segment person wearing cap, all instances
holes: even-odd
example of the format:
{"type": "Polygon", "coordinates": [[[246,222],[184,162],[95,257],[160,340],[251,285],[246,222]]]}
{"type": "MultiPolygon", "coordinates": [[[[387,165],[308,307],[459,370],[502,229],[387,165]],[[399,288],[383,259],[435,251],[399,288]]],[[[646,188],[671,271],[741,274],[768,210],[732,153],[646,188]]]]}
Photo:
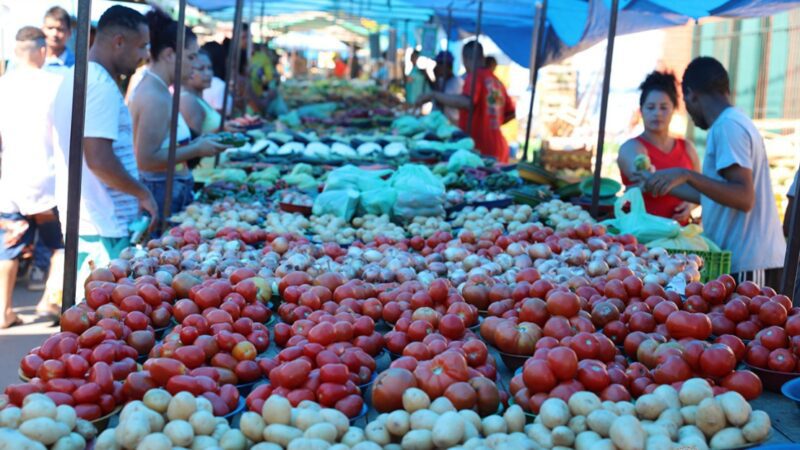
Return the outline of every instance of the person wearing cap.
{"type": "Polygon", "coordinates": [[[475,40],[465,44],[462,49],[462,58],[467,73],[461,93],[457,95],[435,92],[424,94],[416,101],[418,105],[434,100],[447,107],[457,108],[459,112],[458,124],[461,129],[468,131],[481,155],[492,157],[502,164],[509,163],[509,147],[500,127],[515,117],[515,107],[504,86],[485,66],[483,46],[475,40]],[[471,96],[472,78],[476,77],[474,96],[471,96]],[[468,128],[471,108],[472,122],[468,128]],[[473,74],[473,68],[478,69],[473,74]]]}
{"type": "Polygon", "coordinates": [[[15,55],[17,59],[17,68],[0,79],[0,148],[3,154],[0,181],[0,330],[22,323],[12,309],[12,294],[19,266],[19,258],[31,249],[37,231],[40,240],[50,251],[53,267],[46,284],[49,289],[37,308],[37,312],[58,314],[60,285],[59,259],[63,257],[63,239],[56,209],[54,168],[48,117],[61,81],[61,76],[42,70],[47,55],[45,34],[39,28],[27,26],[20,29],[16,36],[15,55]]]}
{"type": "MultiPolygon", "coordinates": [[[[435,58],[436,65],[434,69],[435,80],[431,82],[431,90],[451,95],[456,95],[460,94],[463,88],[463,84],[462,79],[454,74],[453,66],[454,58],[451,52],[447,51],[440,51],[435,58]]],[[[459,114],[459,110],[455,108],[445,106],[435,100],[433,103],[435,109],[443,112],[453,124],[458,124],[459,114]]]]}

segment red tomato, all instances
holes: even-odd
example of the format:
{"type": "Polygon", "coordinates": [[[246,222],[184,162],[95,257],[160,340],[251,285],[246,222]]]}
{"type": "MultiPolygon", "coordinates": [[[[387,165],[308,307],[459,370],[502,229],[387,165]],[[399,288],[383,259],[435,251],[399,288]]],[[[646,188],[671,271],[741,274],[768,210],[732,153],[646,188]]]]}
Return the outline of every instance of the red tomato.
{"type": "Polygon", "coordinates": [[[82,419],[90,421],[98,419],[102,416],[102,410],[99,404],[77,404],[74,408],[77,416],[82,419]]]}
{"type": "Polygon", "coordinates": [[[623,386],[618,384],[609,384],[600,394],[601,400],[606,401],[611,401],[615,402],[622,401],[631,401],[631,395],[629,391],[623,386]]]}
{"type": "Polygon", "coordinates": [[[523,380],[530,393],[546,393],[550,391],[557,385],[558,381],[546,360],[534,360],[532,359],[527,361],[523,369],[523,380]]]}
{"type": "Polygon", "coordinates": [[[780,348],[784,348],[788,347],[788,337],[785,330],[778,326],[771,326],[764,329],[757,334],[756,340],[770,350],[774,350],[780,348]]]}
{"type": "Polygon", "coordinates": [[[796,364],[796,359],[792,353],[788,350],[783,348],[775,349],[769,354],[768,367],[769,369],[781,372],[794,372],[796,364]]]}
{"type": "Polygon", "coordinates": [[[546,303],[548,313],[554,316],[571,317],[577,314],[580,309],[580,300],[578,296],[572,292],[552,291],[547,297],[546,303]]]}
{"type": "Polygon", "coordinates": [[[736,357],[731,348],[723,344],[714,344],[701,354],[699,362],[702,371],[706,376],[720,378],[726,376],[736,367],[736,357]]]}
{"type": "Polygon", "coordinates": [[[722,304],[727,296],[727,292],[726,287],[721,281],[713,280],[705,284],[702,289],[701,292],[702,297],[710,304],[722,304]]]}
{"type": "Polygon", "coordinates": [[[328,364],[320,368],[320,380],[324,383],[333,383],[344,384],[349,378],[350,372],[347,366],[344,364],[338,363],[340,364],[328,364]]]}
{"type": "Polygon", "coordinates": [[[576,353],[572,348],[564,347],[556,347],[549,351],[546,358],[549,367],[555,376],[560,381],[566,381],[574,379],[577,373],[578,367],[578,357],[576,353]]]}
{"type": "Polygon", "coordinates": [[[762,305],[758,313],[758,319],[766,325],[777,326],[783,326],[787,319],[787,311],[782,304],[774,301],[769,301],[762,304],[762,305]]]}
{"type": "Polygon", "coordinates": [[[545,336],[553,337],[560,340],[568,336],[573,336],[574,332],[567,318],[557,316],[555,317],[550,317],[545,324],[542,330],[545,336]]]}
{"type": "Polygon", "coordinates": [[[316,391],[317,399],[322,406],[328,407],[332,407],[340,400],[347,396],[348,394],[347,388],[342,384],[336,383],[322,383],[316,391]]]}
{"type": "Polygon", "coordinates": [[[569,346],[575,353],[579,360],[590,359],[597,359],[599,354],[600,346],[597,338],[593,334],[582,332],[575,335],[570,341],[569,346]]]}
{"type": "Polygon", "coordinates": [[[278,379],[272,380],[272,374],[269,379],[278,385],[290,389],[294,389],[301,386],[305,383],[312,368],[311,364],[308,361],[301,359],[296,360],[284,363],[279,369],[280,371],[278,379]]]}
{"type": "Polygon", "coordinates": [[[362,397],[359,395],[352,394],[343,398],[334,404],[334,408],[345,414],[349,418],[353,418],[358,416],[361,412],[363,408],[364,404],[362,397]]]}
{"type": "Polygon", "coordinates": [[[506,320],[497,325],[494,336],[494,341],[497,348],[503,352],[520,355],[532,355],[535,349],[535,345],[542,335],[542,331],[539,326],[534,323],[526,322],[522,322],[515,324],[506,320]]]}
{"type": "Polygon", "coordinates": [[[746,350],[747,350],[745,345],[740,338],[730,334],[726,334],[718,337],[715,341],[715,343],[719,343],[727,345],[734,353],[738,362],[745,358],[746,350]]]}
{"type": "Polygon", "coordinates": [[[724,311],[725,317],[734,322],[738,323],[748,319],[750,314],[749,310],[745,302],[738,298],[734,298],[727,302],[724,307],[724,311]]]}
{"type": "Polygon", "coordinates": [[[455,314],[446,314],[439,320],[438,327],[438,331],[444,336],[450,339],[460,339],[463,337],[466,330],[464,321],[461,317],[455,314]]]}
{"type": "Polygon", "coordinates": [[[98,403],[100,399],[102,392],[100,387],[97,383],[89,382],[79,387],[73,391],[72,395],[76,403],[80,404],[83,403],[98,403]]]}
{"type": "Polygon", "coordinates": [[[578,381],[587,389],[597,393],[602,392],[610,383],[610,378],[605,365],[600,361],[588,359],[590,360],[584,360],[579,363],[577,377],[578,381]]]}
{"type": "Polygon", "coordinates": [[[684,311],[678,311],[673,313],[667,318],[666,325],[671,337],[675,339],[681,339],[689,337],[705,340],[710,336],[712,329],[712,325],[710,320],[706,314],[700,313],[691,313],[684,311]]]}
{"type": "Polygon", "coordinates": [[[723,379],[721,384],[724,388],[735,391],[742,395],[747,400],[753,400],[760,396],[762,392],[762,383],[759,377],[749,370],[742,370],[738,371],[734,371],[723,379]]]}
{"type": "Polygon", "coordinates": [[[486,363],[488,353],[488,349],[482,341],[478,339],[473,339],[466,342],[461,348],[465,356],[470,367],[476,367],[481,366],[486,363]]]}

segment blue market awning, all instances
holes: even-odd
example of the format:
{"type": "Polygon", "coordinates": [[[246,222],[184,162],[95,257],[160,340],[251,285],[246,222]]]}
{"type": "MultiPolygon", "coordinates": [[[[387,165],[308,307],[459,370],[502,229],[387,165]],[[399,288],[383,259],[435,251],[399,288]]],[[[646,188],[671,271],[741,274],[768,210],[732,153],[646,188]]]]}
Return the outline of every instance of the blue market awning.
{"type": "MultiPolygon", "coordinates": [[[[369,18],[383,24],[408,20],[415,23],[426,22],[433,16],[437,17],[440,24],[446,24],[449,14],[455,29],[470,34],[476,27],[478,0],[320,0],[272,1],[266,0],[264,7],[267,16],[302,11],[328,11],[369,18]]],[[[689,21],[711,16],[732,17],[755,17],[772,15],[800,6],[800,0],[620,0],[617,35],[685,24],[689,21]]],[[[611,0],[556,0],[549,1],[544,46],[544,63],[560,60],[605,39],[607,34],[611,0]]],[[[512,60],[525,67],[529,66],[536,1],[531,0],[483,0],[482,29],[512,60]]],[[[189,0],[190,4],[223,20],[232,18],[235,0],[189,0]]],[[[251,3],[255,13],[260,13],[262,0],[245,0],[245,11],[249,10],[251,3]]]]}

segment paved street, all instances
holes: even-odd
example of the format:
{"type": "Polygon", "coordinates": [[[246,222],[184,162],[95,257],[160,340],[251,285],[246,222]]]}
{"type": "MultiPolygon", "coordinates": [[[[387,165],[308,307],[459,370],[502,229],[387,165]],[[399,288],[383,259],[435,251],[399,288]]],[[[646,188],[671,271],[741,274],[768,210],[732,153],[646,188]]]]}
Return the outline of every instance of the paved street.
{"type": "Polygon", "coordinates": [[[34,292],[26,290],[26,280],[22,279],[18,283],[13,295],[13,308],[25,324],[0,331],[0,386],[4,387],[10,384],[19,382],[18,373],[19,361],[31,349],[41,344],[46,337],[58,331],[51,321],[46,321],[36,316],[35,307],[42,295],[41,291],[34,292]]]}

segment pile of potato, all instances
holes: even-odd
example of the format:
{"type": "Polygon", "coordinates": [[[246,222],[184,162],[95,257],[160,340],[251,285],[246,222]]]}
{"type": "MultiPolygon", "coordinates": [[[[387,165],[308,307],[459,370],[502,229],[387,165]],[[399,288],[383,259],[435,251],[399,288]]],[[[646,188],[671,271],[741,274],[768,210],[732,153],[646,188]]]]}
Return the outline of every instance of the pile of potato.
{"type": "Polygon", "coordinates": [[[95,450],[117,450],[122,449],[135,450],[170,450],[176,447],[193,449],[220,448],[224,450],[244,450],[252,445],[239,429],[231,428],[224,418],[214,416],[212,405],[205,397],[195,397],[187,392],[181,392],[173,396],[163,389],[150,389],[141,400],[128,403],[121,411],[117,427],[107,429],[98,436],[95,445],[95,450]]]}
{"type": "Polygon", "coordinates": [[[366,426],[363,433],[364,440],[350,448],[363,450],[394,449],[432,450],[436,448],[465,449],[511,449],[518,450],[539,448],[534,441],[523,433],[526,419],[522,408],[514,404],[502,415],[496,414],[481,418],[475,411],[467,410],[457,411],[450,401],[443,396],[432,403],[425,392],[417,388],[412,388],[405,391],[402,398],[403,408],[387,414],[382,414],[366,426]]]}
{"type": "Polygon", "coordinates": [[[87,442],[95,437],[96,429],[92,423],[78,418],[73,407],[66,405],[56,406],[52,399],[43,394],[35,393],[26,396],[20,408],[11,405],[0,411],[0,449],[28,449],[32,450],[50,448],[54,450],[81,450],[85,448],[87,442]]]}
{"type": "Polygon", "coordinates": [[[705,379],[695,378],[685,382],[679,392],[669,385],[659,386],[653,393],[641,396],[634,402],[603,402],[592,392],[580,392],[573,395],[568,403],[556,398],[545,400],[533,424],[526,426],[525,433],[543,448],[574,448],[578,450],[671,450],[675,448],[712,449],[728,449],[761,442],[768,437],[771,426],[769,416],[763,411],[752,411],[751,406],[740,394],[732,391],[715,396],[710,386],[705,379]]]}
{"type": "Polygon", "coordinates": [[[403,409],[380,415],[364,428],[351,426],[346,416],[334,409],[324,408],[314,402],[303,401],[294,409],[285,398],[273,395],[265,402],[261,413],[247,412],[241,416],[240,427],[245,436],[255,444],[252,450],[347,450],[414,449],[421,450],[439,448],[510,448],[531,449],[539,447],[524,434],[525,416],[520,406],[511,406],[503,416],[495,415],[481,419],[479,415],[471,410],[457,411],[445,397],[432,403],[424,391],[413,387],[405,392],[403,398],[403,409]]]}
{"type": "Polygon", "coordinates": [[[536,207],[535,211],[543,221],[556,230],[560,230],[571,227],[576,227],[584,223],[593,224],[594,220],[588,212],[582,209],[582,207],[555,199],[541,204],[536,207]]]}

